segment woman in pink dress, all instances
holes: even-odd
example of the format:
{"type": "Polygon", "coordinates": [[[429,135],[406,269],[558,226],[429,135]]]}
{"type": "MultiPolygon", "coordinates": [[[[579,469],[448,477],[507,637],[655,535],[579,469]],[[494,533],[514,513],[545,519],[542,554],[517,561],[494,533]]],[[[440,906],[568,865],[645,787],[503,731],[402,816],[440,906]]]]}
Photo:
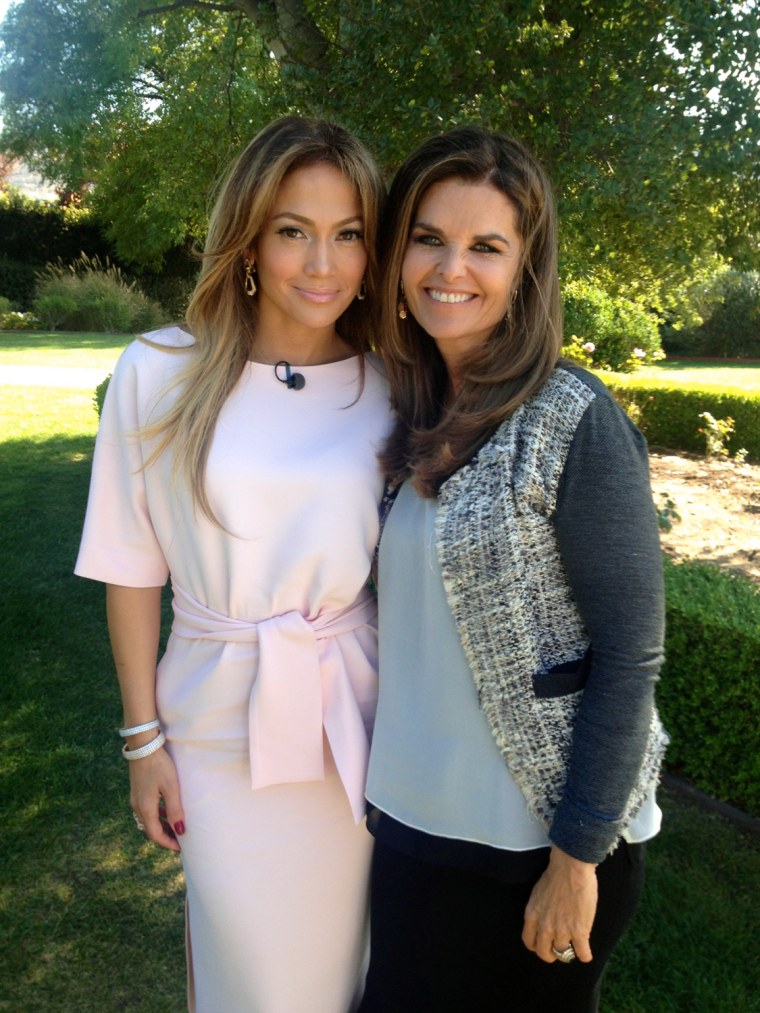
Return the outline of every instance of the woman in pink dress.
{"type": "Polygon", "coordinates": [[[231,168],[212,215],[201,274],[188,309],[186,325],[165,328],[132,342],[120,358],[109,387],[96,445],[89,503],[76,573],[106,583],[108,624],[124,709],[123,737],[136,823],[156,844],[181,853],[187,887],[188,1005],[199,1013],[347,1013],[356,1003],[366,956],[367,882],[371,840],[363,824],[365,771],[376,700],[376,612],[366,584],[377,533],[377,508],[383,486],[375,455],[391,425],[386,382],[370,349],[368,314],[376,290],[375,231],[384,186],[371,157],[349,133],[333,125],[293,117],[277,120],[255,137],[231,168]],[[157,666],[161,588],[171,576],[174,619],[167,649],[157,666]]]}

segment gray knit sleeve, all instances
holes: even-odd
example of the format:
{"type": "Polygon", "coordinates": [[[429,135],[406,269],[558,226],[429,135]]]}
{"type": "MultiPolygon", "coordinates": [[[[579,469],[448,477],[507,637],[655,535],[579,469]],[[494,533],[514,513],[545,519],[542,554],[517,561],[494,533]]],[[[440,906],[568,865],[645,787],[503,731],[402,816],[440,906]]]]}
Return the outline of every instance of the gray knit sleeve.
{"type": "Polygon", "coordinates": [[[623,814],[638,773],[648,735],[655,685],[663,658],[664,602],[662,567],[657,520],[651,492],[645,440],[599,381],[585,373],[576,374],[596,392],[575,434],[560,484],[555,519],[559,548],[573,594],[591,642],[591,664],[575,726],[567,782],[550,830],[551,841],[567,852],[585,861],[601,862],[621,832],[623,814]]]}

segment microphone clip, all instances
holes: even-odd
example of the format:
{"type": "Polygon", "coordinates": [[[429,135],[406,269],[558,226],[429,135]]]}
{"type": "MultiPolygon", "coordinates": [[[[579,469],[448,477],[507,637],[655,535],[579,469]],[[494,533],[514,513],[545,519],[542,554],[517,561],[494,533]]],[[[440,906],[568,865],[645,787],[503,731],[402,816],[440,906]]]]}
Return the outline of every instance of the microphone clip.
{"type": "Polygon", "coordinates": [[[291,372],[291,366],[287,361],[281,360],[274,365],[274,374],[278,381],[285,384],[288,389],[299,391],[305,386],[305,379],[303,375],[297,372],[291,372]],[[284,367],[285,373],[285,378],[280,376],[278,371],[280,367],[284,367]]]}

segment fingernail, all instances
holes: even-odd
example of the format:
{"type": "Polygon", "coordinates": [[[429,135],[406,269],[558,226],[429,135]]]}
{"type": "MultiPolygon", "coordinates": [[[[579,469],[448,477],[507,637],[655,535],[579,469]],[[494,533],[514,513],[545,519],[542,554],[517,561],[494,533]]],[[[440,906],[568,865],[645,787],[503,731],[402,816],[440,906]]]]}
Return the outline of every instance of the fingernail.
{"type": "Polygon", "coordinates": [[[185,826],[184,821],[180,820],[174,824],[174,830],[177,835],[181,836],[185,834],[185,826]]]}

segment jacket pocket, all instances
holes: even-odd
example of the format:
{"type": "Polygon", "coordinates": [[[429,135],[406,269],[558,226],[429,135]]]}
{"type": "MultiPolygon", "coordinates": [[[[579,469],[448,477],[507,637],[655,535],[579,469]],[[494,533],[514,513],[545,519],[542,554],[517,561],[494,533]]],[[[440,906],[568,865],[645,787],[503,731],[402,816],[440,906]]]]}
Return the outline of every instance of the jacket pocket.
{"type": "Polygon", "coordinates": [[[532,679],[535,696],[540,699],[565,696],[579,691],[584,688],[592,662],[592,649],[589,647],[585,655],[581,658],[562,663],[553,667],[544,673],[535,674],[532,679]]]}

